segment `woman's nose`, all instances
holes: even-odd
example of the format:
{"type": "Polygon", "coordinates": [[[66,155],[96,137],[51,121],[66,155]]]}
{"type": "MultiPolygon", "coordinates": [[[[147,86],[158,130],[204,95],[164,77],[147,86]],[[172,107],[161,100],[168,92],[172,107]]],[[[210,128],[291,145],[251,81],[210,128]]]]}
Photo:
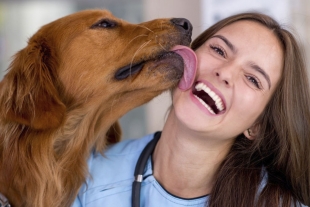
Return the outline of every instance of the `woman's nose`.
{"type": "Polygon", "coordinates": [[[237,70],[232,67],[226,66],[224,67],[222,67],[215,70],[215,74],[219,80],[220,81],[228,87],[230,87],[234,85],[236,75],[237,71],[237,70]]]}

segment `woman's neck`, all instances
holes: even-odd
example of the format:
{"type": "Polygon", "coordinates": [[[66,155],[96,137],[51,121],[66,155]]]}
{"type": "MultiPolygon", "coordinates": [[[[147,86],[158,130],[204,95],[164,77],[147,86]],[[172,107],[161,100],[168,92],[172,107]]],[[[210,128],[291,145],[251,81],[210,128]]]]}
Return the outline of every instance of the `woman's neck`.
{"type": "Polygon", "coordinates": [[[186,198],[193,198],[209,194],[211,191],[215,181],[216,173],[220,165],[225,158],[230,148],[231,144],[215,144],[212,137],[212,141],[208,142],[208,137],[203,137],[170,120],[169,121],[169,116],[162,133],[161,137],[153,153],[154,175],[160,184],[170,193],[179,197],[186,198]]]}

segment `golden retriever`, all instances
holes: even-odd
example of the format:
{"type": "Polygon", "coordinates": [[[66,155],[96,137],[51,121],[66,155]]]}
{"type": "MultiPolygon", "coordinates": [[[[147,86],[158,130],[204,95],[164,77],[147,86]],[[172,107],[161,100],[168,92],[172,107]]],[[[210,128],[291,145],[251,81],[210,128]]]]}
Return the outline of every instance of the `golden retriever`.
{"type": "Polygon", "coordinates": [[[115,17],[109,12],[105,10],[84,10],[59,19],[44,26],[29,39],[27,46],[16,54],[4,78],[0,84],[0,191],[10,202],[12,206],[35,207],[42,207],[53,206],[59,207],[70,206],[75,198],[80,187],[88,174],[87,161],[89,154],[93,149],[102,152],[107,144],[119,141],[120,137],[120,129],[117,122],[119,118],[131,109],[147,102],[164,91],[177,85],[183,74],[184,59],[175,52],[170,50],[177,45],[189,46],[191,39],[191,33],[192,27],[189,21],[181,18],[167,19],[159,19],[139,24],[131,24],[115,17]]]}

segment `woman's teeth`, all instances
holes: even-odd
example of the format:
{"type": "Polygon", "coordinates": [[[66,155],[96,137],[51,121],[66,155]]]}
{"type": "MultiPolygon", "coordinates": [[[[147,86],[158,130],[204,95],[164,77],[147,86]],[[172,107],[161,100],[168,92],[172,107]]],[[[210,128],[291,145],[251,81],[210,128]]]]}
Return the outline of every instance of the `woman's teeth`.
{"type": "Polygon", "coordinates": [[[199,96],[194,95],[203,106],[208,109],[211,114],[215,114],[215,113],[203,100],[198,97],[199,96]]]}
{"type": "Polygon", "coordinates": [[[203,83],[201,82],[199,82],[195,87],[196,93],[195,91],[193,92],[195,97],[199,100],[200,103],[204,106],[213,114],[217,114],[222,111],[224,110],[224,105],[222,100],[219,96],[203,83]]]}

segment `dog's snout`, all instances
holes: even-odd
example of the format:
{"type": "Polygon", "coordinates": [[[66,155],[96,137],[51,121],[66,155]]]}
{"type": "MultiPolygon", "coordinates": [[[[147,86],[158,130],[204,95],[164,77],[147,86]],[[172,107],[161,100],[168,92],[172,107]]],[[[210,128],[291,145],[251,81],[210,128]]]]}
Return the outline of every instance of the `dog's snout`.
{"type": "Polygon", "coordinates": [[[171,22],[179,28],[180,28],[186,32],[187,32],[191,33],[192,31],[192,27],[193,29],[192,25],[189,20],[188,20],[184,18],[174,18],[170,20],[172,21],[171,22]]]}

